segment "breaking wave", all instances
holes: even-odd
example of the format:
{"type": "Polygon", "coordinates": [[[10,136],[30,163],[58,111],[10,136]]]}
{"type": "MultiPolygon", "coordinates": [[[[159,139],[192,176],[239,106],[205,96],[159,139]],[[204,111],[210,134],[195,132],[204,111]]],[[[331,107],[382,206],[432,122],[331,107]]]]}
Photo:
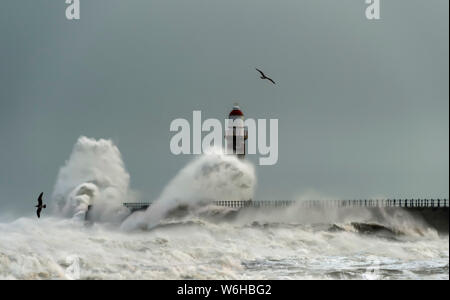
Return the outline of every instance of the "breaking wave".
{"type": "Polygon", "coordinates": [[[181,207],[188,209],[195,209],[216,200],[235,200],[252,199],[256,183],[256,176],[253,166],[248,162],[239,159],[234,156],[225,154],[218,148],[196,158],[180,171],[168,184],[146,212],[140,212],[130,215],[130,211],[123,206],[123,202],[134,202],[134,194],[129,188],[130,176],[126,170],[119,150],[111,140],[96,140],[81,136],[74,146],[71,155],[59,172],[52,195],[54,211],[57,216],[68,217],[84,221],[89,213],[89,220],[96,222],[105,222],[122,223],[121,228],[125,230],[131,230],[139,228],[149,229],[155,226],[166,217],[181,207]]]}
{"type": "Polygon", "coordinates": [[[175,210],[180,208],[189,209],[194,209],[201,205],[205,205],[217,200],[226,200],[234,201],[252,199],[256,183],[256,178],[253,166],[249,163],[239,159],[234,156],[224,154],[221,150],[217,149],[201,156],[190,163],[177,174],[165,188],[158,199],[143,213],[132,214],[122,225],[122,229],[127,230],[139,228],[151,228],[157,225],[162,219],[175,210]]]}
{"type": "Polygon", "coordinates": [[[300,205],[287,208],[236,209],[214,206],[214,200],[252,200],[256,182],[255,170],[251,164],[218,151],[194,159],[173,178],[146,212],[131,213],[121,205],[126,201],[135,201],[129,186],[130,176],[126,170],[118,148],[109,140],[97,140],[80,137],[66,163],[59,171],[52,198],[55,215],[39,219],[21,218],[12,221],[0,221],[0,279],[319,279],[449,279],[448,211],[444,215],[447,219],[447,232],[442,234],[415,215],[396,209],[345,208],[341,209],[314,208],[306,210],[300,205]],[[90,204],[89,217],[93,222],[84,222],[90,204]]]}
{"type": "MultiPolygon", "coordinates": [[[[180,218],[166,218],[150,231],[125,232],[104,223],[95,223],[88,227],[75,220],[49,217],[40,219],[21,218],[9,223],[0,223],[0,279],[242,279],[444,279],[448,279],[449,241],[448,236],[440,236],[431,231],[418,235],[388,233],[378,226],[373,227],[367,232],[358,232],[351,223],[337,223],[341,230],[331,230],[331,224],[310,224],[299,222],[266,222],[260,221],[246,222],[238,215],[224,222],[203,213],[190,214],[180,218]]],[[[219,215],[229,215],[224,209],[219,215]]],[[[360,226],[371,227],[369,223],[360,226]]]]}
{"type": "Polygon", "coordinates": [[[129,214],[129,211],[123,207],[122,203],[130,198],[129,183],[130,177],[125,168],[119,149],[115,146],[111,140],[106,140],[102,139],[98,140],[92,139],[82,136],[78,140],[74,146],[71,155],[59,172],[57,178],[52,196],[53,202],[53,208],[56,215],[84,220],[89,207],[92,206],[89,212],[91,219],[95,221],[110,222],[116,222],[121,220],[129,214]]]}

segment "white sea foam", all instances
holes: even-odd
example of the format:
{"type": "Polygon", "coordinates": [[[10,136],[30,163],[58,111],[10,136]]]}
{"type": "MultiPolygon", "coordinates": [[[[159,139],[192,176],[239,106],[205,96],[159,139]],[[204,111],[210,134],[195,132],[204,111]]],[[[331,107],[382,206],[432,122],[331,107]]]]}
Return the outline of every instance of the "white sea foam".
{"type": "Polygon", "coordinates": [[[130,176],[126,170],[119,150],[112,141],[103,139],[97,140],[84,137],[80,137],[74,146],[71,155],[59,172],[52,195],[54,212],[60,216],[84,219],[89,205],[93,205],[90,213],[90,218],[95,221],[105,221],[109,222],[122,220],[129,212],[121,204],[130,198],[129,183],[130,176]]]}
{"type": "Polygon", "coordinates": [[[171,222],[148,231],[124,232],[103,223],[87,227],[72,219],[46,218],[39,219],[20,218],[10,223],[0,223],[0,279],[184,279],[188,278],[203,279],[242,279],[367,278],[376,270],[376,279],[426,278],[431,279],[448,279],[449,238],[434,235],[414,236],[404,236],[394,239],[359,234],[351,231],[333,232],[310,225],[245,223],[233,221],[218,223],[196,218],[179,222],[171,222]]]}
{"type": "Polygon", "coordinates": [[[213,200],[246,200],[252,198],[256,182],[255,172],[251,165],[232,156],[223,155],[220,151],[196,158],[177,174],[147,211],[133,214],[119,227],[120,221],[130,213],[122,208],[122,202],[133,200],[129,187],[129,179],[118,149],[111,141],[89,139],[82,136],[76,144],[69,159],[59,172],[53,195],[56,216],[44,216],[40,219],[20,218],[13,221],[0,220],[0,279],[267,279],[351,278],[372,279],[401,279],[408,278],[449,279],[449,235],[442,236],[406,215],[393,215],[382,210],[374,214],[366,209],[319,209],[305,210],[300,206],[278,209],[245,210],[240,212],[210,205],[213,200]],[[358,232],[351,222],[373,222],[387,227],[383,234],[367,234],[358,232]],[[187,213],[180,217],[165,218],[170,212],[179,210],[180,206],[188,208],[187,213]],[[93,205],[92,224],[82,221],[89,205],[93,205]]]}
{"type": "Polygon", "coordinates": [[[155,200],[145,213],[132,215],[122,224],[122,228],[126,230],[137,228],[151,228],[158,224],[170,211],[180,206],[194,207],[198,205],[204,205],[219,200],[232,201],[247,200],[252,199],[256,183],[256,178],[253,166],[248,162],[241,160],[234,156],[225,154],[219,148],[207,154],[204,154],[191,162],[177,174],[165,188],[158,199],[155,200]]]}

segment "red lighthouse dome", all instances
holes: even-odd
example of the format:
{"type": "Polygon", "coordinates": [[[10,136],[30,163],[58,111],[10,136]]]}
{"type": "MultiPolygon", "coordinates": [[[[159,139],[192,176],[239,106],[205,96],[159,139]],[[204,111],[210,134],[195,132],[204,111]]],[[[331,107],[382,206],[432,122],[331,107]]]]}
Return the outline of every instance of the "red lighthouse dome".
{"type": "Polygon", "coordinates": [[[240,118],[243,119],[244,117],[244,115],[239,106],[236,102],[233,107],[231,112],[229,114],[229,118],[232,119],[240,118]]]}

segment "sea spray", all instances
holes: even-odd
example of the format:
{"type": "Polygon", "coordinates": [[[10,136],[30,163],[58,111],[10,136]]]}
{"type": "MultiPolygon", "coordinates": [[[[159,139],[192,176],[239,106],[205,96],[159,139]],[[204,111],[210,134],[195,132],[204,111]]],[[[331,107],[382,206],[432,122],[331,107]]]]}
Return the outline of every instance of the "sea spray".
{"type": "Polygon", "coordinates": [[[151,228],[158,224],[169,212],[181,206],[194,207],[201,204],[207,204],[219,200],[232,201],[247,200],[252,199],[256,183],[256,177],[253,165],[246,161],[239,159],[233,155],[225,155],[221,149],[215,149],[195,159],[179,172],[169,183],[164,189],[158,199],[152,203],[145,213],[138,214],[134,214],[127,219],[122,225],[122,229],[127,230],[131,230],[137,228],[151,228]]]}
{"type": "Polygon", "coordinates": [[[90,205],[92,205],[92,209],[89,213],[90,218],[95,221],[120,221],[130,212],[121,205],[130,197],[129,184],[130,176],[126,170],[119,150],[111,140],[101,139],[97,140],[81,136],[74,146],[71,155],[59,172],[52,195],[54,211],[60,216],[84,219],[90,205]]]}
{"type": "Polygon", "coordinates": [[[380,279],[448,279],[449,245],[448,235],[443,237],[432,235],[416,236],[404,235],[392,238],[386,238],[349,231],[332,231],[311,224],[295,225],[284,222],[260,225],[223,222],[174,222],[169,226],[159,226],[150,231],[130,233],[120,231],[115,227],[99,222],[90,227],[71,220],[48,217],[42,219],[22,217],[6,224],[0,219],[0,279],[68,279],[73,276],[70,270],[74,260],[79,262],[81,279],[254,279],[362,279],[375,268],[380,279]]]}

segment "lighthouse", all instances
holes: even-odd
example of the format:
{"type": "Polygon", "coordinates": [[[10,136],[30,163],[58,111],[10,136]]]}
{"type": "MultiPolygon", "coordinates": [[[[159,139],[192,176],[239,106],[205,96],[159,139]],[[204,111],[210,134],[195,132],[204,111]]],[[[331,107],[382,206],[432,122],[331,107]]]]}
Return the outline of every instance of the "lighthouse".
{"type": "Polygon", "coordinates": [[[226,154],[232,154],[236,155],[241,159],[245,157],[245,141],[248,137],[248,133],[244,125],[244,115],[237,103],[235,103],[226,121],[225,137],[226,147],[226,154]]]}

